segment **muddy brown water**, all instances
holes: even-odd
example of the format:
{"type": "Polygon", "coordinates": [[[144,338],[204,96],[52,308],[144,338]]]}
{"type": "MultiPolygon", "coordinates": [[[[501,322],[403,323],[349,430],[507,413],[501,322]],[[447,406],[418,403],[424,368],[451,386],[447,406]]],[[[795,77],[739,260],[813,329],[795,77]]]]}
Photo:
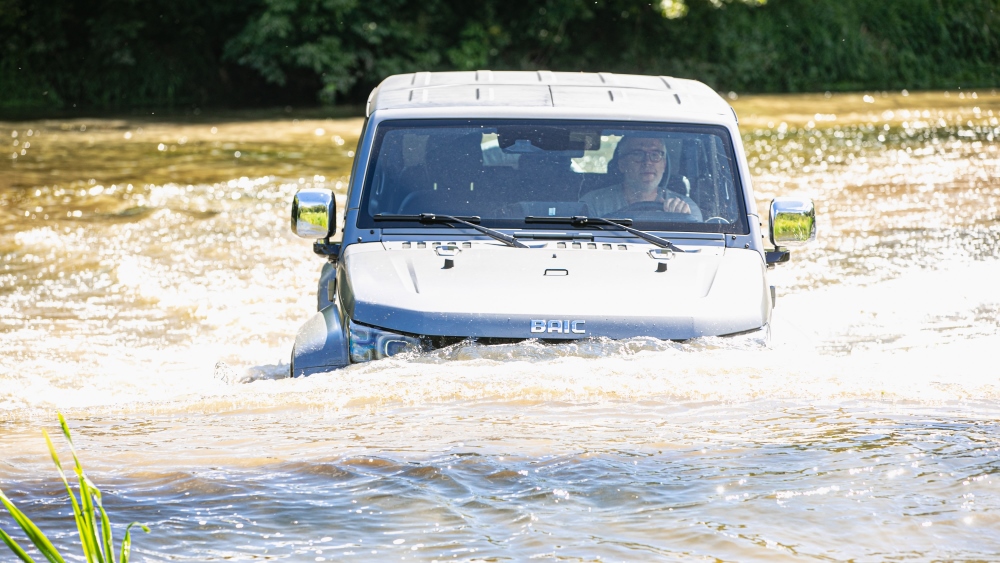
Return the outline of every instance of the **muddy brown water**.
{"type": "MultiPolygon", "coordinates": [[[[55,431],[55,411],[68,416],[90,477],[102,487],[113,522],[145,521],[153,531],[134,538],[134,561],[281,560],[285,561],[720,560],[996,560],[1000,555],[1000,372],[994,356],[1000,344],[1000,96],[994,91],[748,97],[734,99],[761,209],[776,195],[812,196],[819,210],[820,241],[770,273],[779,290],[771,342],[707,339],[678,343],[646,339],[490,346],[463,344],[415,357],[395,358],[303,379],[285,379],[292,338],[312,309],[319,261],[286,227],[290,197],[303,186],[326,186],[343,195],[361,119],[263,119],[178,121],[86,119],[0,123],[0,248],[0,487],[67,550],[74,540],[73,522],[39,430],[55,431]]],[[[5,513],[0,528],[16,531],[5,513]]]]}

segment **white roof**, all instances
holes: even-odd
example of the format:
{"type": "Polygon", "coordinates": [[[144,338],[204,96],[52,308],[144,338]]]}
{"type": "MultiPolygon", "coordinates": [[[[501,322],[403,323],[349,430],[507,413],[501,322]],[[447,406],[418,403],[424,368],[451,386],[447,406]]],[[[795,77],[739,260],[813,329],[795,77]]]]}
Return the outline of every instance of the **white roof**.
{"type": "Polygon", "coordinates": [[[424,72],[389,76],[374,90],[368,100],[367,113],[388,109],[509,107],[514,108],[547,108],[605,110],[613,114],[658,115],[709,114],[734,116],[731,106],[713,90],[701,82],[664,76],[656,76],[538,71],[498,71],[481,70],[457,72],[424,72]]]}

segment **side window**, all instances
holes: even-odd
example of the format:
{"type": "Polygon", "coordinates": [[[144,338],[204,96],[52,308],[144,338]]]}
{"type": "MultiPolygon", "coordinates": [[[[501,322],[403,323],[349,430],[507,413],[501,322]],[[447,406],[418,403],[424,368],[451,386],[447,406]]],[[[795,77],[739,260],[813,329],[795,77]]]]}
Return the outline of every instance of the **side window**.
{"type": "Polygon", "coordinates": [[[355,179],[357,169],[360,158],[360,150],[366,134],[368,125],[368,119],[366,118],[361,129],[358,139],[358,143],[355,148],[353,161],[347,185],[348,187],[348,197],[350,197],[350,191],[355,179]]]}

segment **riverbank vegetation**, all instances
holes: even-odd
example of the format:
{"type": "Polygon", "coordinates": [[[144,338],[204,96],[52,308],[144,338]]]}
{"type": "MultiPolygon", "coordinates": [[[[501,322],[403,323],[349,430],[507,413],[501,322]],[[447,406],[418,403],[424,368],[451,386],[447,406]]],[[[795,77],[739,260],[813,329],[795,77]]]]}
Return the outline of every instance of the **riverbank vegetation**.
{"type": "MultiPolygon", "coordinates": [[[[139,523],[134,522],[128,525],[121,543],[119,556],[116,561],[110,521],[103,506],[101,492],[86,476],[74,448],[69,428],[63,416],[59,413],[59,421],[64,435],[70,447],[74,463],[74,470],[79,482],[79,500],[74,493],[67,479],[55,448],[47,432],[43,430],[50,454],[68,494],[71,502],[83,554],[88,563],[128,563],[131,549],[131,528],[139,523]]],[[[16,507],[10,499],[0,489],[0,501],[37,551],[50,563],[63,563],[65,559],[54,545],[32,520],[16,507]]],[[[30,554],[6,532],[0,528],[0,539],[23,563],[35,563],[30,554]]],[[[148,526],[140,525],[145,532],[149,532],[148,526]]]]}
{"type": "Polygon", "coordinates": [[[995,0],[809,0],[660,0],[652,3],[635,0],[552,0],[521,2],[439,0],[360,2],[356,0],[259,0],[208,2],[197,0],[151,0],[139,3],[108,0],[0,0],[0,111],[9,114],[171,108],[193,111],[197,108],[298,106],[362,103],[370,89],[387,75],[418,70],[509,69],[585,70],[669,75],[701,79],[720,91],[768,93],[786,92],[980,88],[1000,86],[1000,4],[995,0]]]}

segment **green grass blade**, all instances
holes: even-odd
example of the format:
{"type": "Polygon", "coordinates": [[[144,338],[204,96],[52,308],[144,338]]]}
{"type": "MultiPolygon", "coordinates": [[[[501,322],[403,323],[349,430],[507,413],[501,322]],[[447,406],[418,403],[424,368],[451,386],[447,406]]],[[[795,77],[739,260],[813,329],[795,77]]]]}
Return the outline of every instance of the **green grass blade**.
{"type": "Polygon", "coordinates": [[[130,555],[131,541],[131,528],[136,525],[139,525],[142,530],[146,533],[150,532],[148,527],[137,522],[132,522],[127,527],[121,546],[121,551],[119,561],[119,563],[128,563],[130,555]]]}
{"type": "MultiPolygon", "coordinates": [[[[76,452],[68,425],[64,417],[58,413],[60,424],[71,451],[74,463],[74,471],[79,481],[79,500],[74,493],[52,441],[47,431],[42,431],[57,471],[70,498],[81,544],[87,563],[116,563],[111,523],[103,506],[102,494],[99,488],[87,478],[76,452]]],[[[37,549],[51,563],[66,563],[62,557],[41,530],[0,491],[0,500],[37,549]]],[[[0,538],[23,563],[36,563],[4,530],[0,530],[0,538]]],[[[121,563],[127,563],[130,555],[131,545],[131,528],[138,524],[146,534],[150,531],[147,526],[134,522],[127,526],[121,549],[121,563]]]]}
{"type": "Polygon", "coordinates": [[[50,563],[65,563],[63,559],[51,542],[32,521],[17,508],[1,490],[0,493],[0,502],[2,502],[17,524],[22,528],[28,538],[50,563]]]}
{"type": "Polygon", "coordinates": [[[0,538],[19,558],[23,563],[35,563],[33,559],[5,532],[0,528],[0,538]]]}
{"type": "Polygon", "coordinates": [[[110,522],[102,503],[102,496],[100,490],[88,479],[89,486],[94,495],[95,503],[100,515],[104,557],[108,563],[115,563],[113,546],[112,533],[110,522]]]}
{"type": "Polygon", "coordinates": [[[84,547],[89,561],[92,557],[95,563],[106,563],[101,552],[101,546],[99,538],[97,519],[95,514],[96,510],[93,501],[94,492],[90,486],[90,483],[77,464],[77,473],[80,490],[81,509],[86,533],[84,547]]]}
{"type": "Polygon", "coordinates": [[[75,496],[69,484],[54,446],[46,430],[42,429],[42,433],[46,440],[49,450],[51,456],[61,479],[66,489],[73,506],[74,516],[75,514],[79,520],[80,509],[75,496]]]}
{"type": "Polygon", "coordinates": [[[95,508],[93,502],[93,492],[88,485],[88,481],[74,455],[80,491],[81,508],[84,524],[84,528],[81,532],[82,543],[89,563],[92,561],[96,563],[106,563],[100,551],[100,543],[98,538],[97,525],[95,517],[95,508]]]}
{"type": "Polygon", "coordinates": [[[78,478],[80,497],[80,517],[77,521],[82,547],[88,563],[106,563],[100,549],[100,543],[98,539],[97,528],[95,517],[95,510],[88,484],[88,480],[85,475],[82,466],[76,453],[68,425],[63,415],[59,412],[58,416],[63,433],[69,445],[74,462],[74,470],[78,478]]]}
{"type": "MultiPolygon", "coordinates": [[[[86,524],[83,512],[71,487],[66,477],[57,453],[48,433],[43,429],[43,436],[45,437],[51,456],[71,501],[76,524],[81,541],[88,563],[94,563],[91,555],[89,555],[86,539],[85,530],[86,524]]],[[[61,414],[59,420],[63,421],[61,414]]]]}

